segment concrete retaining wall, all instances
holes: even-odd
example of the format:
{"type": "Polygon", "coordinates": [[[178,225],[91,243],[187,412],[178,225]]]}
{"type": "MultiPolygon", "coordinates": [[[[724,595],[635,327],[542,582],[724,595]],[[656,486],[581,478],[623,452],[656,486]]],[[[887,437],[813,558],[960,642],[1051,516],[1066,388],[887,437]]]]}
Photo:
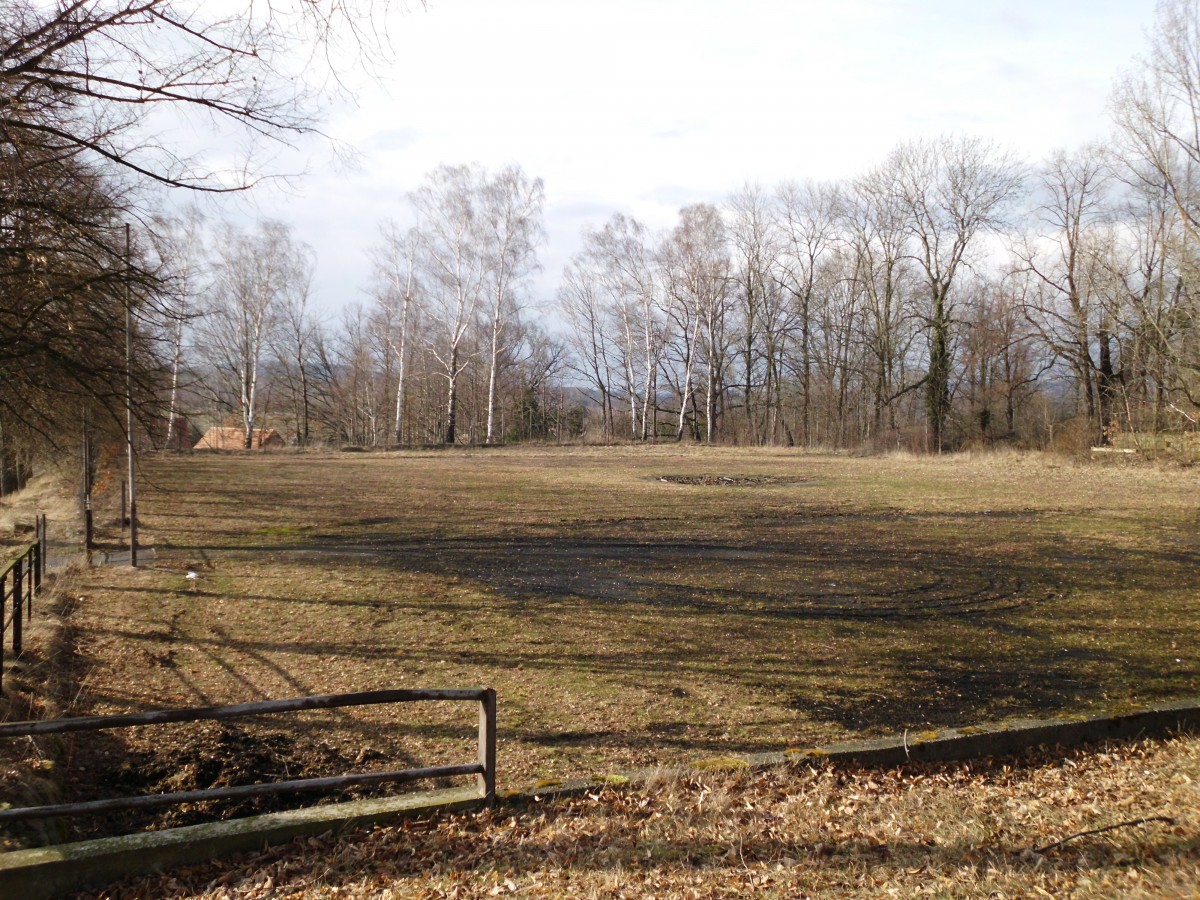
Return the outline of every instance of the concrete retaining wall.
{"type": "Polygon", "coordinates": [[[132,874],[151,874],[241,852],[257,851],[298,838],[391,822],[403,818],[483,806],[477,787],[471,786],[376,800],[353,801],[265,815],[0,854],[0,899],[45,900],[88,888],[98,887],[132,874]]]}

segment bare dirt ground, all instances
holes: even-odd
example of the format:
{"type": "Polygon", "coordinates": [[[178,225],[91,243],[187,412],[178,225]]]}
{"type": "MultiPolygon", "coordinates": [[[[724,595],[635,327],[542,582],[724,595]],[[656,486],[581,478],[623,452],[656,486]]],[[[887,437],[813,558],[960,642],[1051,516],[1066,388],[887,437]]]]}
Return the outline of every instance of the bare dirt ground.
{"type": "MultiPolygon", "coordinates": [[[[788,451],[676,447],[631,447],[387,453],[161,456],[145,462],[140,503],[143,534],[158,552],[152,564],[92,569],[76,584],[70,607],[74,712],[223,703],[385,687],[495,687],[500,707],[499,780],[502,788],[915,729],[1041,714],[1115,710],[1197,692],[1200,624],[1200,474],[1194,469],[1086,466],[1042,456],[859,459],[788,451]]],[[[385,767],[470,761],[474,756],[474,710],[436,705],[127,734],[64,746],[61,757],[68,793],[79,798],[385,767]]],[[[182,809],[158,824],[191,820],[217,811],[182,809]]]]}

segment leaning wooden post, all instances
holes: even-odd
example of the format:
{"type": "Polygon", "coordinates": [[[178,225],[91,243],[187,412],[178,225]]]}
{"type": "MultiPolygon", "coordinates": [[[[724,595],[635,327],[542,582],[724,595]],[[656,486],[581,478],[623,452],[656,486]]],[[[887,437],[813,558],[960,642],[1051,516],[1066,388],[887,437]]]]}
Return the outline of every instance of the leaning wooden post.
{"type": "Polygon", "coordinates": [[[480,700],[479,723],[479,762],[484,772],[477,777],[481,794],[486,806],[491,807],[495,805],[496,799],[496,691],[488,687],[482,693],[480,700]]]}
{"type": "Polygon", "coordinates": [[[22,572],[23,557],[17,560],[12,568],[13,578],[13,589],[12,593],[13,603],[13,657],[19,657],[23,651],[23,638],[22,597],[23,593],[22,572]]]}

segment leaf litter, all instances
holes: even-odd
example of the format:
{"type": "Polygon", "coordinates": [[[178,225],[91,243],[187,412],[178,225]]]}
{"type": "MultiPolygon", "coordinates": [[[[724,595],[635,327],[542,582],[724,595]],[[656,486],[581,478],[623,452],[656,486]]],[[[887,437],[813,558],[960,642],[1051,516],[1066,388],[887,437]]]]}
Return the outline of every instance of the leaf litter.
{"type": "Polygon", "coordinates": [[[1020,757],[955,764],[912,764],[886,771],[803,765],[740,773],[704,773],[629,789],[604,788],[572,798],[414,820],[365,832],[305,839],[226,863],[210,863],[147,879],[128,880],[91,896],[105,900],[188,897],[192,900],[358,898],[620,897],[656,898],[783,897],[1193,897],[1200,880],[1200,737],[1186,735],[1068,751],[1038,749],[1020,757]]]}

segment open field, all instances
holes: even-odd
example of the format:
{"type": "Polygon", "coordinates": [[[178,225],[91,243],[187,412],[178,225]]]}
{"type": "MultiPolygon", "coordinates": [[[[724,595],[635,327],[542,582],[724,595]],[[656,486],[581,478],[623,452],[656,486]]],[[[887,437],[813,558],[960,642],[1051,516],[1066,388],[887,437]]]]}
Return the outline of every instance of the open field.
{"type": "MultiPolygon", "coordinates": [[[[144,534],[157,548],[157,560],[139,571],[111,567],[87,572],[71,611],[81,712],[216,703],[393,686],[493,686],[500,697],[500,787],[885,733],[1043,713],[1111,709],[1196,693],[1200,680],[1200,475],[1196,470],[1082,466],[1042,456],[863,459],[782,451],[668,447],[630,447],[353,454],[161,456],[146,461],[140,498],[144,534]],[[194,590],[183,576],[189,566],[200,572],[194,590]]],[[[235,778],[212,765],[310,774],[386,758],[421,763],[465,761],[473,755],[473,712],[432,708],[265,723],[253,739],[230,726],[71,750],[84,765],[98,761],[146,787],[181,786],[181,768],[197,782],[235,778]]],[[[85,778],[79,795],[105,787],[85,778]]]]}

